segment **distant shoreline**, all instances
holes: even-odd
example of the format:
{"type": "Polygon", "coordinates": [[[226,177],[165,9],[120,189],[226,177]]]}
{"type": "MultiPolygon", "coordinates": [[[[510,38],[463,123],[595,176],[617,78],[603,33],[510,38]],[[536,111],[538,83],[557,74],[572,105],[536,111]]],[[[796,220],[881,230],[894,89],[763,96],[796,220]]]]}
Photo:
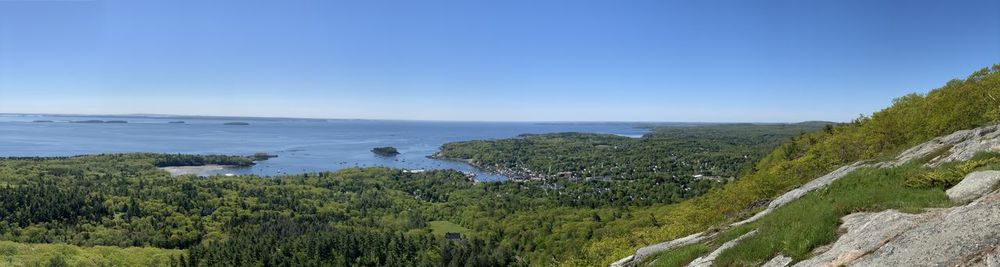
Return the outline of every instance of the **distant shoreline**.
{"type": "Polygon", "coordinates": [[[211,165],[191,166],[180,166],[160,167],[157,169],[163,170],[169,173],[173,177],[185,175],[208,176],[210,172],[219,171],[227,169],[239,167],[234,165],[217,165],[209,164],[211,165]]]}
{"type": "Polygon", "coordinates": [[[649,128],[661,126],[668,126],[681,127],[726,124],[759,124],[768,125],[775,124],[820,123],[845,123],[849,121],[838,122],[834,121],[712,121],[662,121],[624,120],[619,121],[611,120],[592,121],[584,120],[579,121],[567,120],[477,120],[455,119],[414,119],[372,118],[333,118],[311,117],[280,117],[205,115],[152,114],[61,114],[39,113],[22,113],[0,112],[0,117],[7,116],[22,116],[27,117],[38,116],[61,117],[96,117],[119,118],[152,119],[196,120],[201,119],[230,120],[279,121],[325,121],[329,122],[344,121],[370,121],[409,122],[432,122],[455,123],[526,123],[544,125],[631,125],[637,128],[649,128]]]}

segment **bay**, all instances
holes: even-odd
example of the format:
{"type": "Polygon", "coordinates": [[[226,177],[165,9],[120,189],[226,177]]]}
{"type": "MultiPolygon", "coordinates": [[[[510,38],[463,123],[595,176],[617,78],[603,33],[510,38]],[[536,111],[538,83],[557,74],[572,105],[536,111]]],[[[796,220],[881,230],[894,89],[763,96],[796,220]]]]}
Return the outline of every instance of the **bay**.
{"type": "Polygon", "coordinates": [[[67,156],[88,154],[137,152],[246,155],[262,152],[278,156],[247,168],[219,170],[215,173],[253,174],[264,176],[338,170],[343,168],[380,166],[415,170],[438,169],[453,169],[476,174],[476,179],[482,181],[494,181],[507,179],[502,176],[482,171],[464,163],[426,158],[448,142],[471,140],[509,138],[528,133],[583,132],[604,133],[635,137],[642,136],[647,130],[634,123],[441,122],[435,121],[348,120],[292,119],[223,117],[123,116],[76,116],[7,114],[0,116],[0,156],[67,156]],[[380,157],[371,152],[372,147],[395,146],[401,154],[394,157],[380,157]],[[117,120],[118,123],[98,123],[117,120]]]}

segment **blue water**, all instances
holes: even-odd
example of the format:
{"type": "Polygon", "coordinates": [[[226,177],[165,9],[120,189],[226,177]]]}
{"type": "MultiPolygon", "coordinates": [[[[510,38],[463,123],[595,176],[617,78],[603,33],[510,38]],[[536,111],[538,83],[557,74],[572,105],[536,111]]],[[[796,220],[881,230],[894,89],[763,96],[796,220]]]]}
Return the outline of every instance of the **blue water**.
{"type": "Polygon", "coordinates": [[[0,156],[65,156],[102,153],[141,152],[249,155],[260,151],[279,156],[247,168],[225,170],[224,173],[255,174],[265,176],[334,170],[351,167],[382,166],[409,169],[454,169],[475,173],[477,180],[486,181],[502,180],[506,177],[480,171],[464,163],[425,158],[437,151],[442,144],[455,141],[508,138],[526,133],[589,132],[641,136],[646,130],[627,123],[527,123],[330,120],[261,119],[257,118],[193,118],[62,116],[21,115],[0,115],[0,156]],[[369,151],[378,146],[394,146],[402,153],[395,157],[379,157],[369,151]],[[84,120],[126,120],[125,124],[99,123],[69,123],[84,120]],[[225,122],[248,122],[247,126],[223,125],[225,122]],[[51,120],[53,123],[37,123],[36,120],[51,120]],[[168,124],[181,119],[185,124],[168,124]]]}

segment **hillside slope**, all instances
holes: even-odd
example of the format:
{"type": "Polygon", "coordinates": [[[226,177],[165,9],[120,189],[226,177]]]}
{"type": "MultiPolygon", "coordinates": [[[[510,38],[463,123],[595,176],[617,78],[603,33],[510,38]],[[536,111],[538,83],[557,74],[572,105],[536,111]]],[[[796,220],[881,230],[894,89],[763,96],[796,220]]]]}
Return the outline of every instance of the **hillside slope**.
{"type": "MultiPolygon", "coordinates": [[[[756,256],[787,252],[788,248],[763,245],[756,241],[795,243],[823,241],[802,232],[776,238],[764,236],[802,227],[784,225],[813,222],[806,220],[796,220],[796,216],[823,217],[814,211],[844,213],[855,210],[839,211],[814,207],[823,205],[806,204],[821,195],[839,198],[822,200],[850,205],[843,193],[836,193],[837,187],[874,180],[888,183],[898,188],[933,169],[944,169],[960,179],[967,173],[981,169],[1000,169],[1000,129],[1000,124],[969,130],[963,130],[947,136],[937,138],[907,150],[892,160],[876,163],[859,162],[845,166],[780,196],[751,218],[730,224],[724,231],[698,233],[688,237],[642,248],[634,255],[616,262],[611,266],[632,266],[653,258],[649,263],[656,264],[659,260],[668,261],[679,256],[671,250],[700,243],[725,242],[711,253],[692,260],[689,266],[733,265],[755,265],[766,259],[756,256]],[[904,172],[900,180],[871,175],[872,169],[892,170],[919,165],[916,172],[904,172]],[[819,189],[827,190],[823,192],[809,193],[819,189]],[[728,240],[735,235],[743,235],[736,239],[728,240]],[[868,181],[849,181],[853,178],[868,181]],[[653,255],[665,251],[665,255],[653,255]]],[[[852,213],[843,217],[842,231],[847,231],[833,246],[818,247],[795,266],[846,265],[859,262],[863,265],[899,265],[918,266],[924,263],[954,264],[979,260],[985,253],[996,249],[1000,220],[1000,191],[981,196],[996,187],[1000,177],[1000,172],[977,172],[974,174],[988,174],[989,181],[969,185],[965,187],[986,187],[981,190],[960,190],[979,193],[972,204],[919,214],[908,214],[887,208],[910,208],[941,207],[944,193],[934,188],[923,190],[918,183],[911,183],[913,188],[903,194],[891,195],[903,191],[892,190],[865,192],[859,199],[866,203],[854,207],[878,212],[852,213]],[[923,191],[930,201],[907,199],[905,193],[923,191]],[[893,246],[905,247],[902,251],[926,251],[922,254],[892,253],[893,246]],[[918,236],[905,239],[905,235],[918,236]],[[933,259],[923,259],[930,254],[933,259]]],[[[784,266],[794,259],[780,256],[769,262],[769,266],[784,266]]],[[[948,196],[957,199],[959,191],[948,191],[948,196]]]]}
{"type": "MultiPolygon", "coordinates": [[[[915,145],[961,130],[980,127],[1000,121],[1000,101],[994,96],[1000,96],[1000,64],[974,72],[965,79],[952,81],[924,95],[912,94],[894,100],[893,105],[870,116],[862,116],[851,123],[800,136],[774,150],[739,179],[722,188],[683,203],[649,208],[643,211],[636,212],[637,216],[653,215],[660,224],[655,227],[642,227],[618,234],[605,233],[605,236],[617,236],[595,241],[585,248],[579,261],[566,263],[566,265],[583,264],[596,261],[611,263],[635,252],[638,248],[682,237],[749,218],[778,196],[844,166],[861,161],[884,161],[915,145]]],[[[900,194],[928,194],[927,190],[942,190],[954,183],[930,183],[930,187],[906,187],[898,189],[900,194]]],[[[685,251],[696,257],[711,252],[708,248],[685,247],[685,251]]],[[[826,243],[808,243],[794,249],[798,251],[810,251],[826,243]]],[[[911,171],[914,167],[901,167],[890,172],[911,171]]],[[[621,222],[623,229],[629,229],[628,222],[621,222]]],[[[934,206],[928,202],[919,206],[934,206]]],[[[946,199],[942,193],[936,197],[946,199]]],[[[871,175],[896,175],[867,173],[871,175]]],[[[734,239],[737,235],[726,238],[734,239]]]]}

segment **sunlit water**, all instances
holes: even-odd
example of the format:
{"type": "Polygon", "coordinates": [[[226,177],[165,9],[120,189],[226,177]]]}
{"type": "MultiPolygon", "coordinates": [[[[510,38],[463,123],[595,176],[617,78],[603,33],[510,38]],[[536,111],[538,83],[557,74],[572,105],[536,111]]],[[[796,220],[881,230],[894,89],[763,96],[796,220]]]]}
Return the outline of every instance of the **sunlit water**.
{"type": "Polygon", "coordinates": [[[85,117],[2,115],[0,119],[0,156],[64,156],[101,153],[140,152],[249,155],[260,151],[278,156],[248,168],[224,170],[219,173],[255,174],[265,176],[334,170],[351,167],[381,166],[408,169],[454,169],[475,173],[478,180],[489,181],[506,179],[501,176],[480,171],[464,163],[426,158],[448,142],[470,140],[508,138],[527,133],[580,132],[606,133],[637,137],[647,130],[623,123],[525,123],[461,122],[385,121],[357,120],[286,120],[237,118],[230,119],[130,117],[85,117]],[[381,146],[394,146],[402,153],[394,157],[378,157],[369,150],[381,146]],[[129,123],[69,123],[84,120],[125,120],[129,123]],[[250,125],[222,125],[234,121],[246,122],[250,125]],[[167,122],[183,120],[184,124],[171,124],[167,122]],[[39,120],[49,120],[55,122],[32,122],[39,120]]]}

